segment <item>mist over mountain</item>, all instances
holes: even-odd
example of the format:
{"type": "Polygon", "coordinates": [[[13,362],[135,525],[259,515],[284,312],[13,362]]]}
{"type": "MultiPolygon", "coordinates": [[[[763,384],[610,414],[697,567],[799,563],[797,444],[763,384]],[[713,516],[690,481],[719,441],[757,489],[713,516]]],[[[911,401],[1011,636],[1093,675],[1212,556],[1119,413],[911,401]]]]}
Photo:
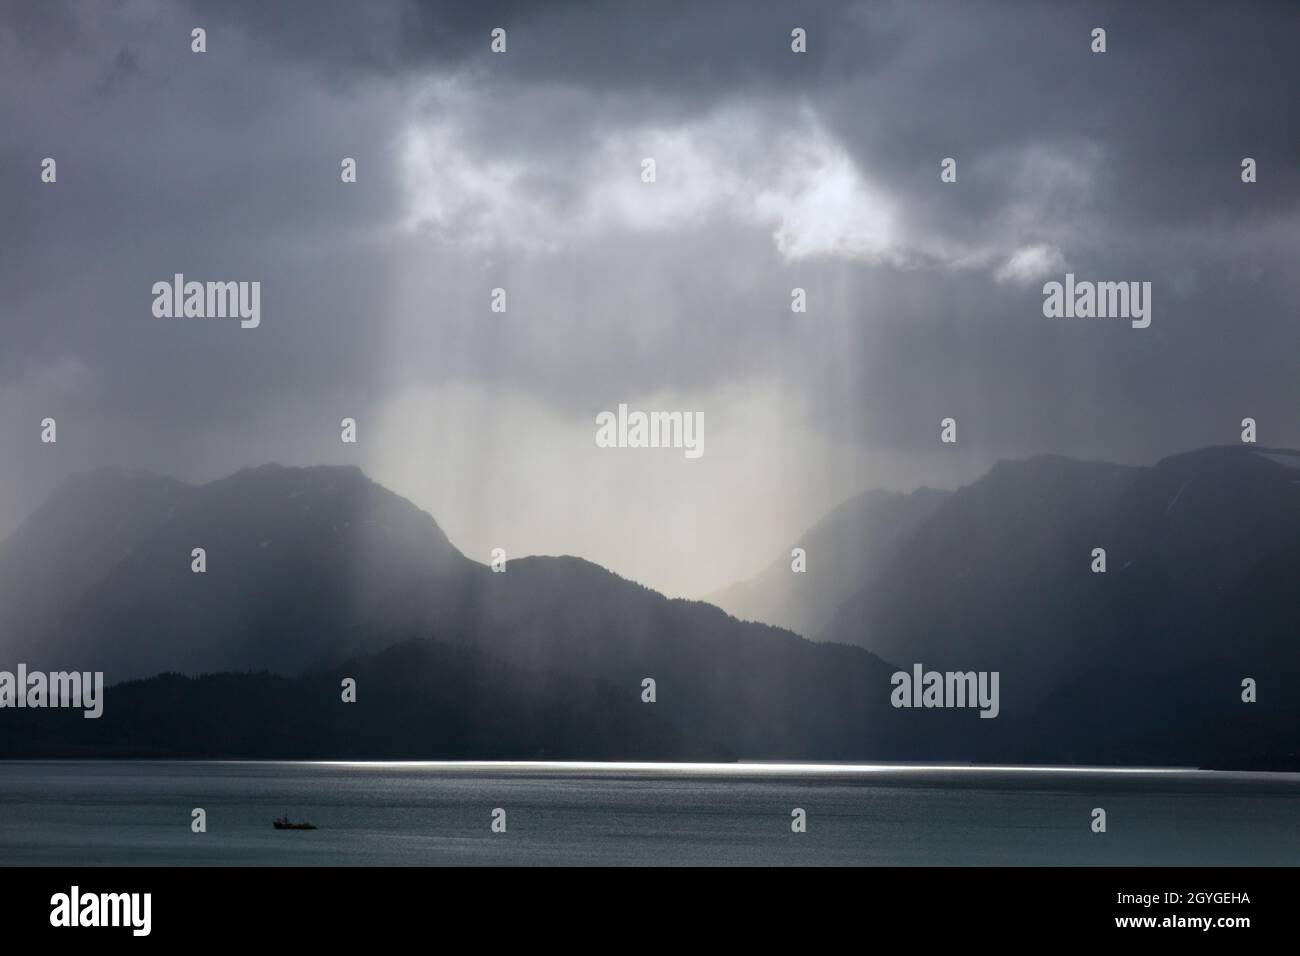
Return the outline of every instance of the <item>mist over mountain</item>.
{"type": "Polygon", "coordinates": [[[821,646],[766,624],[743,623],[702,602],[673,600],[575,557],[535,557],[511,560],[502,574],[461,556],[431,518],[350,468],[285,468],[266,465],[196,489],[146,475],[104,472],[71,482],[0,548],[12,576],[0,582],[0,592],[21,603],[21,587],[34,579],[21,557],[27,540],[61,542],[44,554],[44,579],[64,600],[47,600],[26,639],[10,630],[0,636],[6,655],[40,669],[103,670],[108,684],[165,672],[193,674],[258,669],[289,676],[408,640],[426,638],[483,651],[516,667],[609,682],[638,705],[645,677],[657,681],[656,712],[690,734],[733,752],[787,758],[916,752],[953,717],[939,714],[922,723],[903,721],[881,693],[892,667],[859,648],[821,646]],[[92,547],[80,553],[76,523],[95,511],[94,500],[148,499],[150,486],[163,497],[118,521],[87,521],[92,547]],[[80,591],[59,587],[61,561],[97,557],[101,563],[78,578],[80,591]],[[207,548],[207,573],[191,572],[193,546],[207,548]]]}
{"type": "Polygon", "coordinates": [[[448,574],[470,565],[427,513],[369,480],[356,467],[285,468],[270,464],[197,487],[149,474],[101,471],[66,481],[0,548],[0,647],[59,666],[103,671],[118,680],[166,671],[193,673],[249,668],[294,673],[367,646],[358,630],[392,587],[448,574]],[[191,573],[192,549],[206,550],[207,573],[191,573]]]}
{"type": "Polygon", "coordinates": [[[932,714],[917,722],[889,706],[887,693],[892,666],[860,648],[810,642],[789,631],[763,624],[739,621],[710,604],[666,597],[581,559],[570,557],[532,557],[511,561],[507,573],[468,576],[454,583],[454,594],[443,588],[415,588],[391,601],[395,634],[438,634],[442,640],[471,642],[499,657],[531,668],[556,667],[575,674],[608,680],[636,694],[647,676],[657,682],[657,709],[693,732],[717,741],[743,755],[795,759],[848,759],[868,752],[900,756],[931,752],[957,753],[964,742],[986,738],[991,731],[967,733],[976,715],[932,714]]]}
{"type": "Polygon", "coordinates": [[[1175,667],[1223,667],[1230,686],[1246,676],[1277,675],[1300,669],[1300,645],[1294,638],[1300,618],[1300,591],[1293,586],[1300,563],[1300,454],[1219,446],[1168,458],[1149,468],[1129,468],[1047,456],[998,464],[983,478],[953,494],[895,555],[887,568],[842,605],[821,637],[862,646],[898,663],[918,661],[945,669],[1000,670],[1015,699],[1029,705],[1057,686],[1101,665],[1159,672],[1175,667]],[[1095,548],[1105,548],[1106,573],[1092,572],[1095,548]]]}
{"type": "Polygon", "coordinates": [[[70,477],[8,537],[0,542],[0,646],[19,654],[28,648],[52,649],[46,644],[49,629],[89,590],[130,553],[140,539],[149,535],[195,493],[196,489],[179,481],[144,472],[131,473],[104,469],[70,477]]]}
{"type": "Polygon", "coordinates": [[[1000,465],[954,493],[867,494],[835,510],[807,534],[808,573],[795,575],[783,558],[750,585],[750,598],[766,588],[773,612],[831,618],[817,642],[771,624],[740,620],[705,602],[671,599],[577,557],[517,557],[499,574],[461,554],[429,515],[350,468],[263,466],[199,487],[144,473],[96,472],[68,480],[0,548],[0,666],[105,671],[106,717],[85,721],[77,711],[5,711],[5,754],[307,755],[340,757],[524,756],[797,759],[876,759],[1188,764],[1271,763],[1296,759],[1300,653],[1293,638],[1300,611],[1293,573],[1300,564],[1300,454],[1212,447],[1140,469],[1045,456],[1000,465]],[[891,676],[917,663],[938,671],[1000,672],[1000,713],[990,721],[973,709],[893,707],[891,676]],[[359,703],[339,702],[339,675],[358,678],[359,703]],[[1241,680],[1258,681],[1259,702],[1242,704],[1241,680]],[[207,549],[207,573],[190,570],[195,546],[207,549]],[[1106,573],[1091,570],[1098,547],[1106,549],[1106,573]],[[654,703],[641,700],[647,678],[655,683],[654,703]]]}
{"type": "Polygon", "coordinates": [[[879,490],[868,491],[846,501],[828,513],[756,576],[708,596],[707,600],[741,619],[761,621],[785,627],[809,638],[820,635],[841,603],[883,570],[896,549],[940,506],[949,492],[923,487],[909,494],[879,490]],[[792,549],[803,548],[813,569],[805,573],[791,573],[792,549]]]}

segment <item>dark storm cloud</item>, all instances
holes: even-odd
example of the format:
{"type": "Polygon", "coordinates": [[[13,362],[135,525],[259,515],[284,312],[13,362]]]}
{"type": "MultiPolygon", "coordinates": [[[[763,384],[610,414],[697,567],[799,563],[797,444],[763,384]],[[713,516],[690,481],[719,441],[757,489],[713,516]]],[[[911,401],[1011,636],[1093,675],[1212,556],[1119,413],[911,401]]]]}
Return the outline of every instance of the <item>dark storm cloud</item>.
{"type": "Polygon", "coordinates": [[[1300,86],[1300,63],[1290,52],[1300,31],[1300,9],[1282,3],[1237,7],[1196,4],[966,4],[955,6],[906,5],[905,45],[886,81],[851,76],[827,91],[827,114],[860,161],[908,193],[911,214],[947,228],[974,230],[1015,203],[1025,186],[1019,164],[1034,148],[1051,148],[1066,156],[1095,157],[1097,179],[1084,204],[1059,206],[1060,211],[1104,219],[1110,233],[1200,223],[1206,226],[1261,216],[1294,215],[1300,198],[1300,171],[1291,160],[1300,148],[1297,101],[1289,92],[1300,86]],[[937,191],[932,188],[936,157],[955,156],[964,165],[961,190],[937,191]],[[1240,159],[1249,154],[1269,168],[1268,182],[1243,194],[1238,176],[1240,159]],[[1094,55],[1087,44],[1091,28],[1108,29],[1108,52],[1094,55]]]}
{"type": "Polygon", "coordinates": [[[1273,444],[1299,444],[1295,263],[1300,205],[1299,7],[1287,4],[773,3],[239,3],[17,3],[0,13],[0,288],[0,425],[9,443],[54,408],[80,437],[57,459],[5,454],[1,532],[60,470],[114,460],[199,476],[271,457],[312,462],[336,454],[338,417],[376,414],[412,383],[511,389],[580,429],[607,403],[664,389],[703,401],[719,387],[747,383],[800,410],[807,428],[852,451],[929,455],[941,416],[961,412],[963,453],[988,458],[1050,450],[1132,460],[1232,438],[1235,421],[1254,414],[1273,444]],[[1055,323],[1041,317],[1041,269],[1006,270],[1014,254],[1089,278],[1151,280],[1156,294],[1153,327],[1055,323]],[[151,318],[149,286],[181,270],[192,278],[262,280],[264,324],[257,332],[151,318]],[[784,179],[805,154],[832,173],[841,148],[862,194],[818,196],[784,179]],[[618,193],[620,169],[633,181],[650,143],[682,147],[651,193],[618,193]],[[487,288],[510,289],[510,314],[485,321],[487,288]],[[809,288],[811,314],[791,316],[789,289],[809,288]],[[340,157],[358,158],[360,182],[339,186],[340,157]],[[57,187],[38,182],[41,157],[59,159],[57,187]],[[808,29],[808,55],[789,53],[791,27],[808,29]],[[958,159],[958,184],[939,184],[939,160],[958,159]],[[509,55],[489,53],[489,32],[508,29],[509,55]],[[209,30],[207,55],[189,52],[191,27],[209,30]],[[412,176],[413,144],[430,148],[430,168],[412,176]],[[1240,183],[1241,157],[1259,160],[1259,183],[1240,183]],[[1088,51],[1092,27],[1108,29],[1108,53],[1088,51]],[[411,219],[422,187],[433,206],[411,219]]]}
{"type": "Polygon", "coordinates": [[[1300,84],[1300,61],[1292,54],[1300,26],[1300,8],[1280,2],[1237,6],[1208,2],[1049,4],[1015,3],[767,3],[744,0],[602,4],[571,2],[405,3],[375,6],[363,16],[354,4],[262,3],[248,1],[209,7],[212,14],[260,37],[280,52],[313,63],[324,77],[418,70],[476,70],[476,80],[487,85],[564,84],[644,98],[643,108],[668,108],[676,118],[734,96],[806,96],[835,121],[835,128],[862,158],[904,188],[917,176],[928,194],[935,157],[961,151],[970,159],[988,158],[988,169],[959,197],[976,217],[1001,207],[1016,186],[1005,165],[1019,149],[1044,141],[1076,149],[1090,142],[1105,144],[1110,214],[1182,221],[1203,216],[1208,197],[1219,215],[1236,216],[1296,207],[1300,169],[1286,159],[1300,150],[1294,91],[1300,84]],[[1243,196],[1223,169],[1240,161],[1242,147],[1271,160],[1271,187],[1243,196]],[[492,59],[486,39],[496,25],[510,30],[510,57],[492,59]],[[809,30],[810,57],[789,54],[789,29],[797,25],[809,30]],[[1111,39],[1104,57],[1090,53],[1089,31],[1105,26],[1111,39]]]}
{"type": "Polygon", "coordinates": [[[350,2],[323,3],[301,0],[273,4],[237,0],[198,9],[243,31],[251,31],[283,54],[312,64],[326,77],[354,79],[369,72],[398,75],[417,70],[481,70],[484,82],[555,83],[647,94],[656,99],[704,103],[736,92],[815,86],[817,78],[864,71],[895,54],[894,4],[857,4],[842,0],[791,2],[649,0],[607,3],[516,0],[466,3],[406,1],[362,7],[350,2]],[[790,30],[798,25],[816,36],[818,56],[801,62],[789,58],[790,30]],[[507,30],[511,49],[507,61],[494,59],[487,48],[490,32],[498,26],[507,30]]]}

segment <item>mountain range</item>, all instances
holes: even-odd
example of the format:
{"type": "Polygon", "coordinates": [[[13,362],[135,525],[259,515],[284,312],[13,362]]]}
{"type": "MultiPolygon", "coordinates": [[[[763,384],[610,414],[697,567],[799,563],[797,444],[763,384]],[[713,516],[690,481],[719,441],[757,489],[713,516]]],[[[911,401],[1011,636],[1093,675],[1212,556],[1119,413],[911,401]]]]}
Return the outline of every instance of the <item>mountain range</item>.
{"type": "Polygon", "coordinates": [[[758,578],[724,590],[713,603],[671,599],[577,557],[518,557],[500,574],[457,551],[433,518],[350,467],[258,467],[200,486],[141,472],[99,471],[66,480],[0,547],[0,668],[103,670],[109,686],[103,718],[85,721],[78,712],[0,710],[0,756],[143,756],[465,758],[944,760],[1290,766],[1300,746],[1299,680],[1300,454],[1242,446],[1204,449],[1139,468],[1045,456],[999,464],[979,480],[954,492],[866,493],[835,509],[791,546],[807,551],[807,572],[792,572],[788,548],[758,578]],[[894,708],[890,675],[916,663],[942,671],[999,671],[1001,715],[986,721],[975,710],[894,708]],[[357,680],[357,702],[341,701],[340,681],[357,680]],[[1257,682],[1258,702],[1240,699],[1245,678],[1257,682]],[[206,573],[190,569],[195,547],[206,551],[206,573]],[[1105,548],[1105,572],[1094,571],[1096,548],[1105,548]],[[654,703],[642,701],[646,678],[654,681],[654,703]]]}
{"type": "Polygon", "coordinates": [[[844,601],[882,572],[898,548],[942,505],[949,492],[923,487],[909,494],[879,490],[866,491],[833,509],[752,579],[732,585],[708,596],[707,600],[739,618],[775,624],[806,636],[819,636],[844,601]],[[813,564],[810,572],[792,573],[793,550],[800,548],[813,564]]]}

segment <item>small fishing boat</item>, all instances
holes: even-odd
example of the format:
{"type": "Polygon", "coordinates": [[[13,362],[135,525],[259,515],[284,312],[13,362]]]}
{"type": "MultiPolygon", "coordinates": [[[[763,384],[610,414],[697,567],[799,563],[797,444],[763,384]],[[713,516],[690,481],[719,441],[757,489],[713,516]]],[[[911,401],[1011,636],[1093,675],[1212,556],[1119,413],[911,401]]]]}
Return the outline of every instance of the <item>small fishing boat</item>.
{"type": "Polygon", "coordinates": [[[273,821],[274,828],[278,830],[314,830],[318,827],[308,822],[291,822],[286,814],[284,817],[278,818],[273,821]]]}

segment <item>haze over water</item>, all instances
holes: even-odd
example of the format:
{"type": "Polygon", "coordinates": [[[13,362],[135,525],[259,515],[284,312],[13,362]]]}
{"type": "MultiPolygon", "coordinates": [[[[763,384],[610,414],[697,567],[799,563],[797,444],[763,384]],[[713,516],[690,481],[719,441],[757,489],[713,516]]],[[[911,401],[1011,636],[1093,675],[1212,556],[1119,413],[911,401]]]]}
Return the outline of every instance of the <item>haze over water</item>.
{"type": "Polygon", "coordinates": [[[1069,768],[983,768],[928,766],[756,764],[352,763],[67,761],[0,763],[0,863],[7,865],[1019,865],[1293,865],[1300,857],[1300,774],[1069,768]],[[312,832],[276,832],[270,822],[283,814],[318,825],[312,832]],[[491,811],[498,806],[507,811],[507,832],[490,832],[491,811]],[[791,809],[807,810],[807,833],[791,833],[791,809]],[[1107,833],[1090,832],[1093,807],[1107,810],[1107,833]],[[191,809],[207,811],[207,833],[190,832],[191,809]]]}

